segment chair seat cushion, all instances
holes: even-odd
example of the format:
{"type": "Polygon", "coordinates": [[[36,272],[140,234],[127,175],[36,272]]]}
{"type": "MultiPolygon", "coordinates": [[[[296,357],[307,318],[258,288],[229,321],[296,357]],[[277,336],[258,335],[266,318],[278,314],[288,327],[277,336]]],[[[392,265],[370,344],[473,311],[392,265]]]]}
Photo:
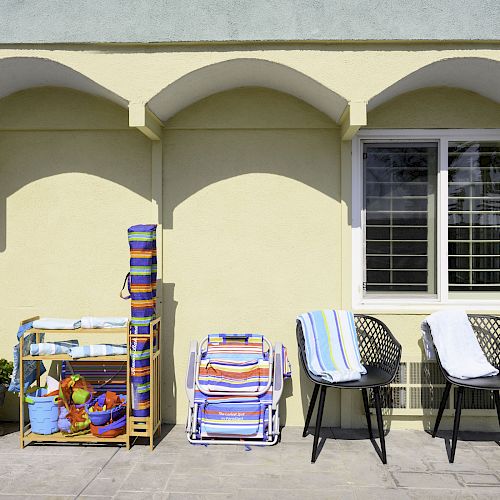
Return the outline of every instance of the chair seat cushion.
{"type": "Polygon", "coordinates": [[[485,377],[480,377],[469,379],[459,379],[448,375],[446,378],[452,383],[456,385],[470,388],[490,390],[500,390],[500,375],[485,377]]]}
{"type": "Polygon", "coordinates": [[[361,376],[359,380],[335,383],[329,383],[319,377],[311,376],[317,383],[324,385],[340,388],[349,388],[354,389],[365,388],[369,388],[386,385],[390,382],[392,378],[391,374],[377,367],[364,365],[367,371],[367,374],[361,376]]]}

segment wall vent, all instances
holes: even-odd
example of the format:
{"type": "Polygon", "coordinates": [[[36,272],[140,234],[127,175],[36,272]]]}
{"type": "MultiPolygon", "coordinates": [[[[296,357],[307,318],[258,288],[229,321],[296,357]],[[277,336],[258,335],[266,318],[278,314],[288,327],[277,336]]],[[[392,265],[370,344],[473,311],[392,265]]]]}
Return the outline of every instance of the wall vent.
{"type": "MultiPolygon", "coordinates": [[[[436,362],[411,359],[401,361],[395,381],[388,387],[382,390],[382,403],[386,414],[399,415],[423,415],[437,412],[445,387],[445,380],[436,362]]],[[[496,415],[494,400],[491,391],[465,389],[462,409],[464,416],[492,416],[496,415]]],[[[444,415],[453,415],[455,406],[456,387],[451,392],[444,415]]],[[[370,397],[370,406],[373,410],[373,393],[370,397]]]]}

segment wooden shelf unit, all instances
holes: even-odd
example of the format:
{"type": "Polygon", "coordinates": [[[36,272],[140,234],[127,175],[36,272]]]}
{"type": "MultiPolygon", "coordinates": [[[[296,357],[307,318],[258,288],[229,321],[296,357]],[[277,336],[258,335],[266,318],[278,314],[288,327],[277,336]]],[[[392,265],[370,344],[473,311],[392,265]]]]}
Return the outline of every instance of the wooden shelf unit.
{"type": "MultiPolygon", "coordinates": [[[[152,451],[154,447],[154,438],[157,432],[161,435],[161,319],[158,318],[150,323],[150,331],[149,335],[150,347],[150,415],[147,417],[136,417],[132,416],[132,412],[131,405],[127,405],[127,413],[128,433],[130,437],[136,437],[149,438],[150,447],[152,451]]],[[[129,334],[128,341],[129,350],[131,342],[135,339],[145,339],[145,334],[129,334]]],[[[130,380],[129,381],[129,393],[131,393],[130,380]]]]}
{"type": "MultiPolygon", "coordinates": [[[[75,329],[55,330],[31,328],[24,333],[19,340],[20,378],[20,442],[21,448],[32,442],[98,443],[123,443],[129,450],[131,437],[142,437],[149,438],[151,450],[153,448],[155,432],[161,431],[161,401],[160,397],[161,387],[161,355],[160,342],[161,322],[159,318],[150,323],[150,335],[134,335],[129,333],[129,324],[122,328],[88,329],[75,329]],[[25,414],[24,361],[37,361],[37,385],[40,386],[40,361],[77,361],[81,362],[110,361],[121,361],[127,363],[126,383],[127,409],[127,433],[114,438],[102,438],[87,434],[72,436],[65,435],[60,432],[48,435],[32,433],[30,424],[25,425],[24,420],[25,414]],[[122,355],[89,357],[74,359],[66,354],[61,354],[34,356],[23,356],[23,350],[24,336],[35,333],[36,343],[40,342],[40,334],[61,334],[74,336],[81,334],[120,334],[125,336],[127,340],[127,355],[122,355]],[[149,337],[151,347],[150,352],[150,363],[151,367],[150,382],[151,391],[150,400],[150,417],[132,417],[131,411],[130,356],[130,344],[134,337],[143,339],[149,337]]],[[[22,321],[21,325],[37,320],[39,316],[22,321]]]]}

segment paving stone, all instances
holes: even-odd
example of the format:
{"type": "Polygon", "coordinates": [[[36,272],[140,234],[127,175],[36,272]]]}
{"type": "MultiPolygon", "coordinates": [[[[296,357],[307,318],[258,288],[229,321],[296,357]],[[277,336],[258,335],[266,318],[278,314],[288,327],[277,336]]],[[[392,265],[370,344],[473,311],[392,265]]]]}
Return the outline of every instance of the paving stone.
{"type": "Polygon", "coordinates": [[[183,493],[206,494],[207,492],[228,493],[235,493],[238,485],[236,477],[221,477],[210,473],[190,474],[179,474],[175,473],[170,476],[165,489],[168,492],[183,493]]]}
{"type": "Polygon", "coordinates": [[[461,487],[462,485],[457,479],[454,474],[444,473],[433,473],[411,472],[394,472],[392,474],[397,486],[403,487],[422,488],[435,489],[439,488],[448,489],[456,489],[461,487]]]}
{"type": "Polygon", "coordinates": [[[157,464],[152,464],[137,463],[133,467],[128,477],[121,485],[121,489],[125,491],[135,491],[139,492],[144,491],[155,491],[153,492],[163,491],[171,474],[173,469],[173,465],[157,464]]]}
{"type": "MultiPolygon", "coordinates": [[[[456,476],[466,485],[469,486],[479,485],[480,486],[496,486],[500,487],[500,480],[496,475],[492,474],[481,474],[477,473],[469,474],[465,473],[461,473],[456,476]]],[[[499,490],[499,496],[500,494],[500,488],[499,490]]]]}
{"type": "Polygon", "coordinates": [[[313,435],[302,438],[302,427],[284,428],[281,443],[273,447],[243,446],[193,446],[186,441],[183,426],[166,427],[153,453],[148,446],[136,445],[129,449],[104,446],[67,446],[33,445],[21,450],[16,432],[0,437],[0,498],[74,498],[81,493],[79,498],[150,499],[198,499],[219,500],[231,498],[240,499],[339,499],[343,500],[380,498],[389,499],[496,499],[500,498],[500,447],[495,441],[500,434],[463,433],[458,445],[455,463],[449,464],[445,445],[451,434],[445,431],[436,440],[423,431],[389,431],[386,437],[388,465],[382,464],[365,430],[322,429],[319,456],[315,464],[310,463],[313,435]],[[56,494],[52,478],[58,476],[56,494]],[[35,496],[33,484],[39,494],[35,496]]]}
{"type": "Polygon", "coordinates": [[[169,494],[164,492],[145,492],[129,491],[120,490],[113,498],[117,500],[165,500],[170,499],[169,494]]]}

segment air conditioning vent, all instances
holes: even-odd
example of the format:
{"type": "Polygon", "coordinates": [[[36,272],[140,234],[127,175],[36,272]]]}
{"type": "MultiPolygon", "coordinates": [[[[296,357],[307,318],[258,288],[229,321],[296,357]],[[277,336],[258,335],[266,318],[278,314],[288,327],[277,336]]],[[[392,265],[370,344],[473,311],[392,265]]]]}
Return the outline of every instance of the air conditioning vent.
{"type": "MultiPolygon", "coordinates": [[[[445,386],[445,380],[436,362],[413,359],[408,359],[401,362],[395,381],[388,387],[381,390],[382,403],[385,413],[395,415],[420,415],[430,412],[435,413],[439,407],[445,386]]],[[[469,389],[465,389],[463,403],[463,415],[487,416],[496,414],[493,397],[489,391],[476,391],[469,389]]],[[[453,414],[453,408],[455,408],[456,388],[450,392],[445,414],[453,414]]],[[[370,407],[374,407],[373,394],[370,394],[370,407]]]]}

